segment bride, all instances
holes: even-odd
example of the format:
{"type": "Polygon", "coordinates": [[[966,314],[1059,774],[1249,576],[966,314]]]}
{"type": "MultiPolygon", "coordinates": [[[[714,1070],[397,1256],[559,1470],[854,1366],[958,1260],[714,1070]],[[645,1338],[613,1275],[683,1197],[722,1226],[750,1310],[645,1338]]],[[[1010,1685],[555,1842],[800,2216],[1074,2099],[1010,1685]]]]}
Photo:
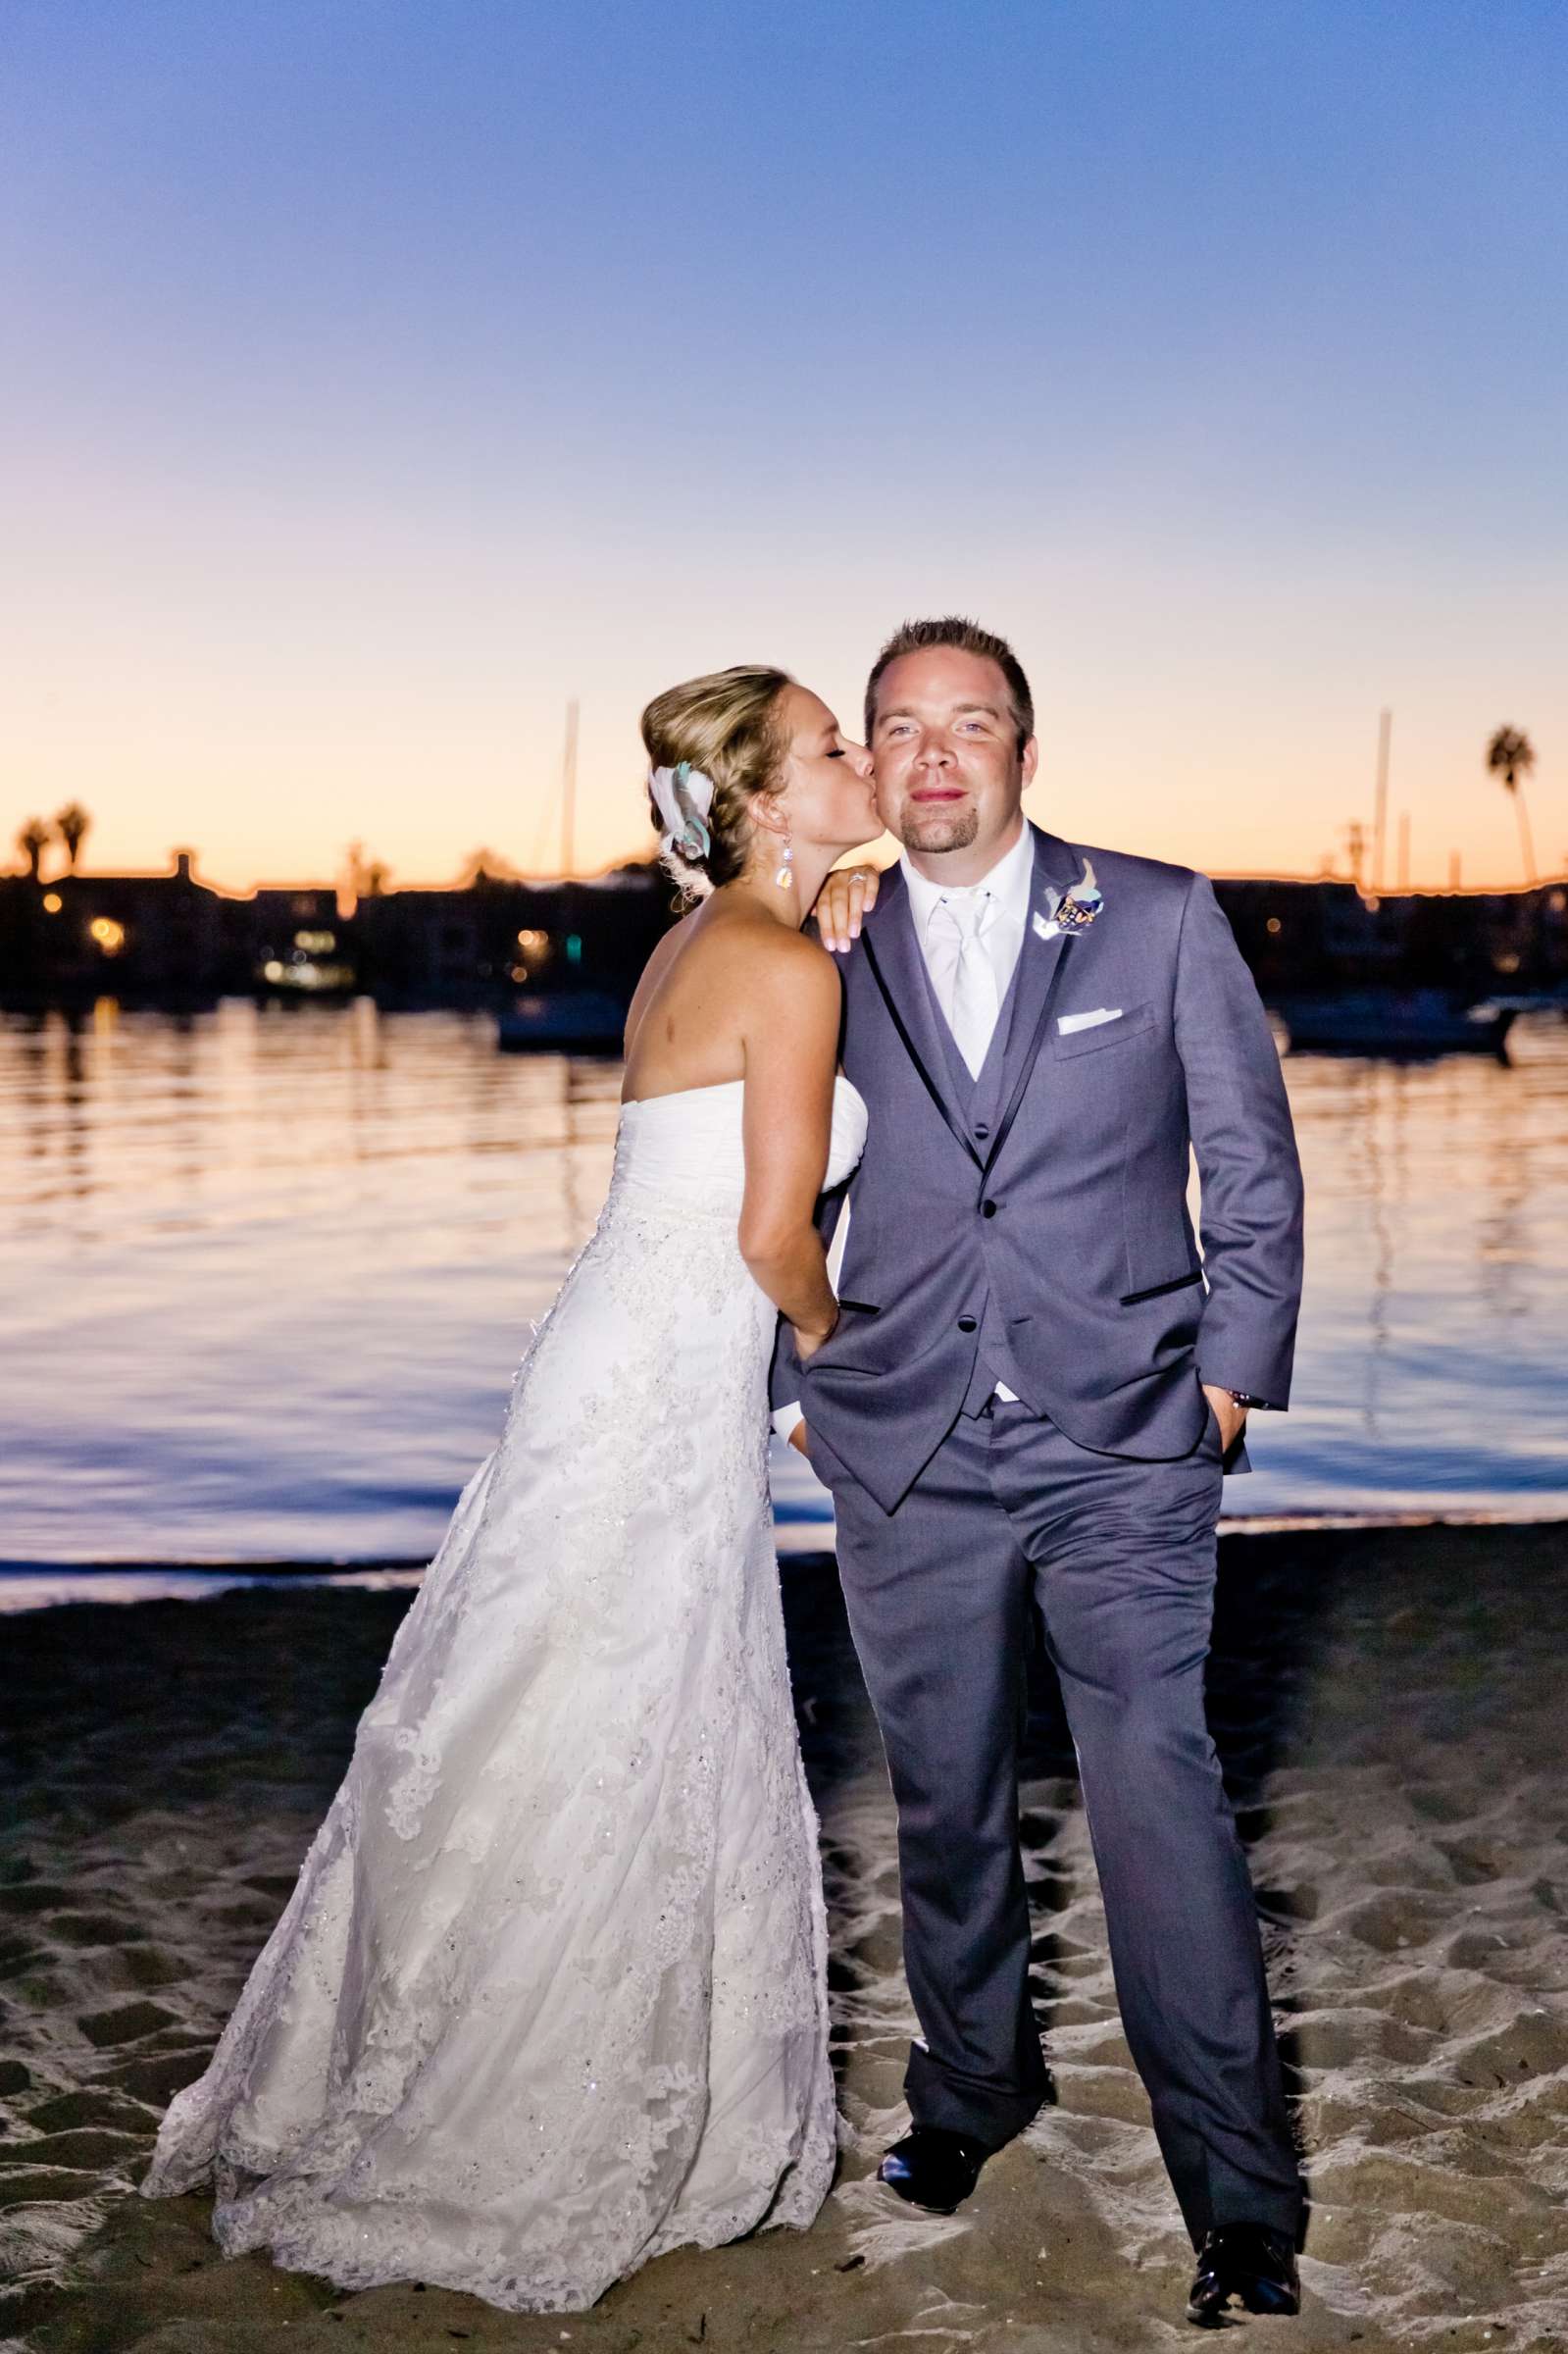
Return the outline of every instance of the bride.
{"type": "Polygon", "coordinates": [[[835,859],[878,832],[867,758],[816,696],[774,668],[738,667],[675,688],[647,706],[642,725],[667,863],[705,898],[654,951],[632,1004],[615,1165],[602,1215],[522,1362],[498,1447],[470,1481],[361,1723],[348,1772],[206,2073],[171,2105],[143,2193],[168,2196],[213,2181],[217,2239],[352,2288],[413,2278],[468,2290],[512,2311],[581,2310],[646,2259],[684,2243],[711,2247],[763,2224],[809,2225],[831,2182],[835,2141],[816,1829],[794,1734],[767,1491],[767,1366],[779,1312],[810,1356],[837,1314],[812,1211],[821,1189],[847,1176],[865,1141],[864,1104],[835,1071],[840,984],[829,956],[797,929],[835,859]]]}

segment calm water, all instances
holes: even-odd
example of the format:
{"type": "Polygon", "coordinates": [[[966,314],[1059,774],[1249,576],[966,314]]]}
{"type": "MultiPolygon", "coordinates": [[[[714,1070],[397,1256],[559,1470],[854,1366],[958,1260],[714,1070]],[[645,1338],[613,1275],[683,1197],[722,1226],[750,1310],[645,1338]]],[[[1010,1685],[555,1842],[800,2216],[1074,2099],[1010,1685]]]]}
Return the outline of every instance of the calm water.
{"type": "MultiPolygon", "coordinates": [[[[463,1478],[492,1443],[521,1348],[595,1215],[609,1169],[620,1073],[613,1065],[500,1056],[485,1017],[302,1007],[263,1010],[239,1000],[186,1021],[102,1007],[83,1023],[0,1017],[0,1197],[12,1250],[0,1311],[0,1557],[14,1562],[315,1560],[428,1557],[463,1478]]],[[[1568,1023],[1541,1015],[1516,1024],[1509,1066],[1458,1057],[1420,1067],[1300,1056],[1286,1063],[1310,1187],[1309,1270],[1295,1406],[1289,1417],[1258,1417],[1255,1476],[1229,1489],[1232,1513],[1568,1510],[1568,1023]]],[[[785,1458],[776,1481],[786,1543],[821,1543],[828,1501],[798,1458],[785,1458]]]]}

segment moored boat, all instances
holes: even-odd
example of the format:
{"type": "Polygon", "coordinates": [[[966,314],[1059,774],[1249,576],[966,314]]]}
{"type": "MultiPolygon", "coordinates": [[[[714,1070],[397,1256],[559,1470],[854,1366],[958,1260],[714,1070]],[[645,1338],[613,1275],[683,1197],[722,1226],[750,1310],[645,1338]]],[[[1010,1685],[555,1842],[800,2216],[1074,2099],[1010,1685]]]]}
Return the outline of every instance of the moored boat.
{"type": "Polygon", "coordinates": [[[498,1045],[503,1051],[542,1051],[619,1054],[623,1045],[626,1010],[618,998],[606,992],[569,989],[522,994],[498,1013],[498,1045]]]}
{"type": "Polygon", "coordinates": [[[1491,999],[1473,1003],[1458,1001],[1442,989],[1369,990],[1333,996],[1288,998],[1277,1000],[1275,1008],[1288,1030],[1290,1049],[1393,1055],[1436,1055],[1458,1051],[1501,1053],[1517,1008],[1491,999]]]}

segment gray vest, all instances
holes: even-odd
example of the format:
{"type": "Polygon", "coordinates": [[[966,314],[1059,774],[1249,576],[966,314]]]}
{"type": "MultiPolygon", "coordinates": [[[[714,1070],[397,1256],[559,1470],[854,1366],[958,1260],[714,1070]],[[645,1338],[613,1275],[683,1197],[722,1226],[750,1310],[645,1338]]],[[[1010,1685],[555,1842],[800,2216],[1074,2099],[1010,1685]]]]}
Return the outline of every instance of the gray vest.
{"type": "MultiPolygon", "coordinates": [[[[1023,962],[1020,953],[979,1075],[972,1075],[940,1006],[923,954],[921,966],[934,1023],[941,1042],[951,1090],[978,1141],[985,1142],[1002,1113],[1001,1090],[1005,1052],[1023,962]]],[[[1007,1341],[1003,1311],[985,1270],[984,1253],[974,1250],[981,1272],[977,1282],[985,1297],[980,1316],[975,1364],[966,1389],[962,1411],[972,1415],[982,1411],[999,1380],[1038,1412],[1007,1341]]]]}

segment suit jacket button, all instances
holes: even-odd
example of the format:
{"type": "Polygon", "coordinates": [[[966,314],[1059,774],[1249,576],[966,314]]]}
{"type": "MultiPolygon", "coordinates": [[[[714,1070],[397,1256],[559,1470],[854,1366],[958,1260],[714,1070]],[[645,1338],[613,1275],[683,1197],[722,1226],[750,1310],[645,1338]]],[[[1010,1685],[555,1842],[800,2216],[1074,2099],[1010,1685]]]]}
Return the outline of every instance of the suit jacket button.
{"type": "Polygon", "coordinates": [[[958,1329],[965,1333],[971,1333],[978,1329],[978,1320],[974,1315],[964,1314],[958,1318],[958,1329]]]}
{"type": "Polygon", "coordinates": [[[977,1139],[986,1139],[989,1134],[988,1124],[982,1122],[975,1124],[973,1132],[977,1139]]]}
{"type": "Polygon", "coordinates": [[[987,1219],[993,1217],[997,1213],[998,1205],[994,1200],[987,1199],[982,1203],[982,1215],[987,1219]]]}

